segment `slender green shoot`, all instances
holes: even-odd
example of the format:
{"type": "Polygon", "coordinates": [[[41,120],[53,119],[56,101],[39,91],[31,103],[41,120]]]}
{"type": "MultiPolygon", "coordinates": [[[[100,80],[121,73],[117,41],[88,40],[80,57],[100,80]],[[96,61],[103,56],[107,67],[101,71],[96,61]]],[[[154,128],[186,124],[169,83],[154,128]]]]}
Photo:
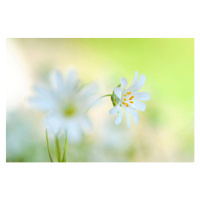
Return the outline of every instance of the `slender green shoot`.
{"type": "Polygon", "coordinates": [[[57,135],[56,138],[56,144],[57,154],[58,162],[62,161],[61,160],[60,149],[59,139],[57,135]]]}
{"type": "Polygon", "coordinates": [[[108,95],[104,95],[100,97],[96,100],[94,102],[85,112],[87,113],[96,103],[98,101],[103,98],[108,96],[112,96],[112,94],[106,94],[108,95]]]}
{"type": "Polygon", "coordinates": [[[66,155],[68,142],[67,133],[66,135],[65,142],[64,151],[63,155],[62,162],[66,162],[66,155]]]}
{"type": "Polygon", "coordinates": [[[51,155],[49,145],[48,136],[47,129],[46,132],[46,138],[47,146],[49,157],[51,162],[53,162],[52,156],[51,155]]]}

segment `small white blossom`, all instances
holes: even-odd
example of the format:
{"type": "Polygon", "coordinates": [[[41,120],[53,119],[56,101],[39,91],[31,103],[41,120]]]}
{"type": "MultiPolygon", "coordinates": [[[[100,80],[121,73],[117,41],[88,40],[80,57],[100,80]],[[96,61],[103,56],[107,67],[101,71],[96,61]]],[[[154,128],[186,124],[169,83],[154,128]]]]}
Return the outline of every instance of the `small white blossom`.
{"type": "Polygon", "coordinates": [[[60,131],[64,131],[68,134],[68,139],[72,141],[76,141],[80,140],[82,131],[92,126],[91,125],[90,121],[87,116],[85,112],[90,105],[93,101],[92,96],[96,91],[96,85],[91,85],[80,87],[79,81],[77,75],[75,71],[71,71],[68,76],[66,80],[63,79],[62,75],[59,71],[55,71],[50,75],[50,79],[51,87],[46,87],[36,86],[35,90],[39,95],[30,99],[31,104],[41,110],[47,112],[45,119],[45,125],[48,131],[49,132],[55,134],[59,133],[60,131]]]}
{"type": "Polygon", "coordinates": [[[134,79],[130,87],[126,89],[125,88],[127,87],[128,83],[126,79],[125,78],[121,78],[120,80],[120,84],[121,88],[119,86],[115,88],[112,96],[111,97],[114,107],[110,111],[111,115],[119,113],[115,121],[116,125],[120,124],[122,120],[122,112],[121,108],[123,108],[124,109],[127,120],[127,126],[130,127],[130,119],[129,114],[131,115],[135,122],[136,125],[140,119],[136,110],[145,111],[146,107],[146,104],[139,101],[146,101],[150,99],[150,94],[146,92],[138,92],[143,86],[145,82],[146,78],[144,74],[142,74],[138,81],[138,71],[136,71],[135,74],[134,79]]]}

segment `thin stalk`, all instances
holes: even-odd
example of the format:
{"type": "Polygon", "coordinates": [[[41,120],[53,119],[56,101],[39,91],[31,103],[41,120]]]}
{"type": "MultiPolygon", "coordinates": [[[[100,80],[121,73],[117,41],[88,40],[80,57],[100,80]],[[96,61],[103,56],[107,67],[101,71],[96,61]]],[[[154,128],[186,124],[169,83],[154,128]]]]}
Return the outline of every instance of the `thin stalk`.
{"type": "Polygon", "coordinates": [[[86,113],[94,106],[96,102],[100,100],[100,99],[108,96],[112,96],[112,94],[106,94],[108,95],[104,95],[95,100],[93,104],[85,111],[86,113]]]}
{"type": "Polygon", "coordinates": [[[51,162],[53,162],[52,156],[51,155],[49,145],[48,136],[47,129],[46,132],[46,138],[47,146],[49,157],[51,162]]]}
{"type": "Polygon", "coordinates": [[[68,142],[67,133],[66,135],[65,142],[64,151],[63,155],[62,162],[66,162],[66,154],[68,142]]]}
{"type": "Polygon", "coordinates": [[[62,161],[61,160],[60,155],[60,148],[58,136],[56,136],[56,144],[57,152],[58,162],[62,161]]]}

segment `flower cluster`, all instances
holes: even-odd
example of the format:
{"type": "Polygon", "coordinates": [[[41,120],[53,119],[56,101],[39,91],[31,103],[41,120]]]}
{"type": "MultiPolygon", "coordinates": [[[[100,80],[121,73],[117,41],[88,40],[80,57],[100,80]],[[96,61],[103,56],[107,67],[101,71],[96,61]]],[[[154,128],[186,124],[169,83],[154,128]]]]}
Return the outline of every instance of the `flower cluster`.
{"type": "MultiPolygon", "coordinates": [[[[91,127],[91,123],[87,116],[87,112],[91,107],[94,103],[94,95],[97,89],[96,85],[81,85],[81,81],[79,80],[76,71],[71,71],[66,79],[65,79],[59,71],[54,71],[50,76],[50,86],[35,86],[35,90],[37,94],[35,97],[29,98],[32,105],[45,112],[46,112],[45,121],[47,145],[49,156],[51,161],[53,161],[50,151],[48,139],[48,133],[53,133],[56,137],[56,142],[58,162],[66,162],[66,152],[68,139],[71,141],[79,141],[84,130],[91,127]],[[66,134],[65,145],[62,159],[61,156],[58,133],[65,132],[66,134]]],[[[143,73],[138,80],[138,73],[136,70],[134,79],[131,85],[127,88],[128,83],[125,78],[121,78],[120,83],[114,90],[112,94],[105,95],[99,98],[110,96],[114,107],[110,111],[110,115],[118,114],[118,115],[115,121],[116,126],[120,124],[122,120],[122,109],[124,109],[127,120],[127,126],[130,127],[130,119],[129,114],[131,115],[137,125],[139,118],[137,110],[145,111],[146,107],[146,104],[140,101],[146,101],[150,99],[150,94],[146,92],[137,92],[143,87],[146,78],[143,73]]]]}

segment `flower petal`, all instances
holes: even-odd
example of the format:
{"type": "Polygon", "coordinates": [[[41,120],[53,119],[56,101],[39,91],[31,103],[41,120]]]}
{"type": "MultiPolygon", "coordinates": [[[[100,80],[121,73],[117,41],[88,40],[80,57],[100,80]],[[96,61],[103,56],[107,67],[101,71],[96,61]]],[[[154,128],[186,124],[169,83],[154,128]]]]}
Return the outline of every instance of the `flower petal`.
{"type": "Polygon", "coordinates": [[[127,106],[126,108],[123,104],[122,106],[124,109],[127,120],[127,127],[130,128],[130,118],[127,110],[127,106]]]}
{"type": "Polygon", "coordinates": [[[130,114],[132,117],[136,125],[137,123],[138,125],[139,117],[139,116],[136,110],[132,108],[130,108],[128,107],[127,109],[130,114]]]}
{"type": "Polygon", "coordinates": [[[83,115],[80,119],[81,127],[82,125],[83,129],[91,129],[92,128],[92,124],[88,117],[85,115],[83,115]]]}
{"type": "Polygon", "coordinates": [[[134,98],[134,99],[142,101],[146,101],[150,99],[150,94],[146,92],[135,92],[134,94],[133,92],[134,98]]]}
{"type": "Polygon", "coordinates": [[[70,120],[69,122],[65,124],[66,128],[65,126],[66,133],[67,131],[68,140],[71,142],[79,142],[81,141],[82,131],[80,125],[77,121],[78,120],[70,120]]]}
{"type": "Polygon", "coordinates": [[[133,108],[141,111],[145,111],[146,109],[146,104],[142,102],[140,102],[135,100],[133,104],[129,105],[133,108]]]}
{"type": "Polygon", "coordinates": [[[133,92],[137,91],[142,88],[143,84],[144,85],[146,78],[144,74],[142,74],[139,79],[138,82],[128,89],[133,92]]]}
{"type": "Polygon", "coordinates": [[[44,122],[46,127],[48,131],[49,132],[55,134],[59,133],[62,129],[63,127],[63,121],[62,117],[61,117],[58,115],[52,112],[50,112],[46,117],[46,118],[44,122]]]}
{"type": "Polygon", "coordinates": [[[116,114],[119,110],[120,109],[120,105],[118,104],[110,110],[109,113],[112,115],[116,114]]]}
{"type": "Polygon", "coordinates": [[[70,69],[70,70],[67,77],[66,82],[66,87],[68,87],[70,89],[75,89],[77,86],[79,82],[78,75],[77,71],[74,69],[70,69]]]}
{"type": "Polygon", "coordinates": [[[134,85],[137,81],[138,77],[138,71],[136,71],[134,77],[134,79],[130,86],[127,90],[130,90],[134,85]]]}
{"type": "Polygon", "coordinates": [[[34,88],[35,92],[39,94],[39,95],[44,97],[51,98],[53,97],[53,91],[48,88],[48,87],[36,85],[35,87],[34,85],[34,88]]]}
{"type": "Polygon", "coordinates": [[[115,95],[120,99],[121,99],[122,91],[122,89],[118,87],[117,86],[114,90],[115,95]]]}
{"type": "Polygon", "coordinates": [[[55,101],[53,99],[44,97],[31,97],[29,100],[29,101],[31,104],[33,106],[43,111],[48,111],[54,108],[55,104],[55,101]]]}
{"type": "Polygon", "coordinates": [[[137,81],[138,77],[138,71],[136,71],[135,74],[134,79],[132,83],[133,86],[137,81]]]}
{"type": "Polygon", "coordinates": [[[121,107],[118,111],[119,113],[115,121],[115,124],[118,125],[121,123],[122,119],[122,112],[121,107]]]}
{"type": "Polygon", "coordinates": [[[126,78],[122,78],[121,77],[120,82],[122,89],[125,89],[127,87],[128,83],[127,79],[126,78]]]}
{"type": "Polygon", "coordinates": [[[65,87],[64,81],[62,75],[60,71],[59,71],[56,70],[52,72],[50,76],[50,79],[51,83],[54,88],[55,89],[60,91],[64,91],[63,90],[65,87]]]}

